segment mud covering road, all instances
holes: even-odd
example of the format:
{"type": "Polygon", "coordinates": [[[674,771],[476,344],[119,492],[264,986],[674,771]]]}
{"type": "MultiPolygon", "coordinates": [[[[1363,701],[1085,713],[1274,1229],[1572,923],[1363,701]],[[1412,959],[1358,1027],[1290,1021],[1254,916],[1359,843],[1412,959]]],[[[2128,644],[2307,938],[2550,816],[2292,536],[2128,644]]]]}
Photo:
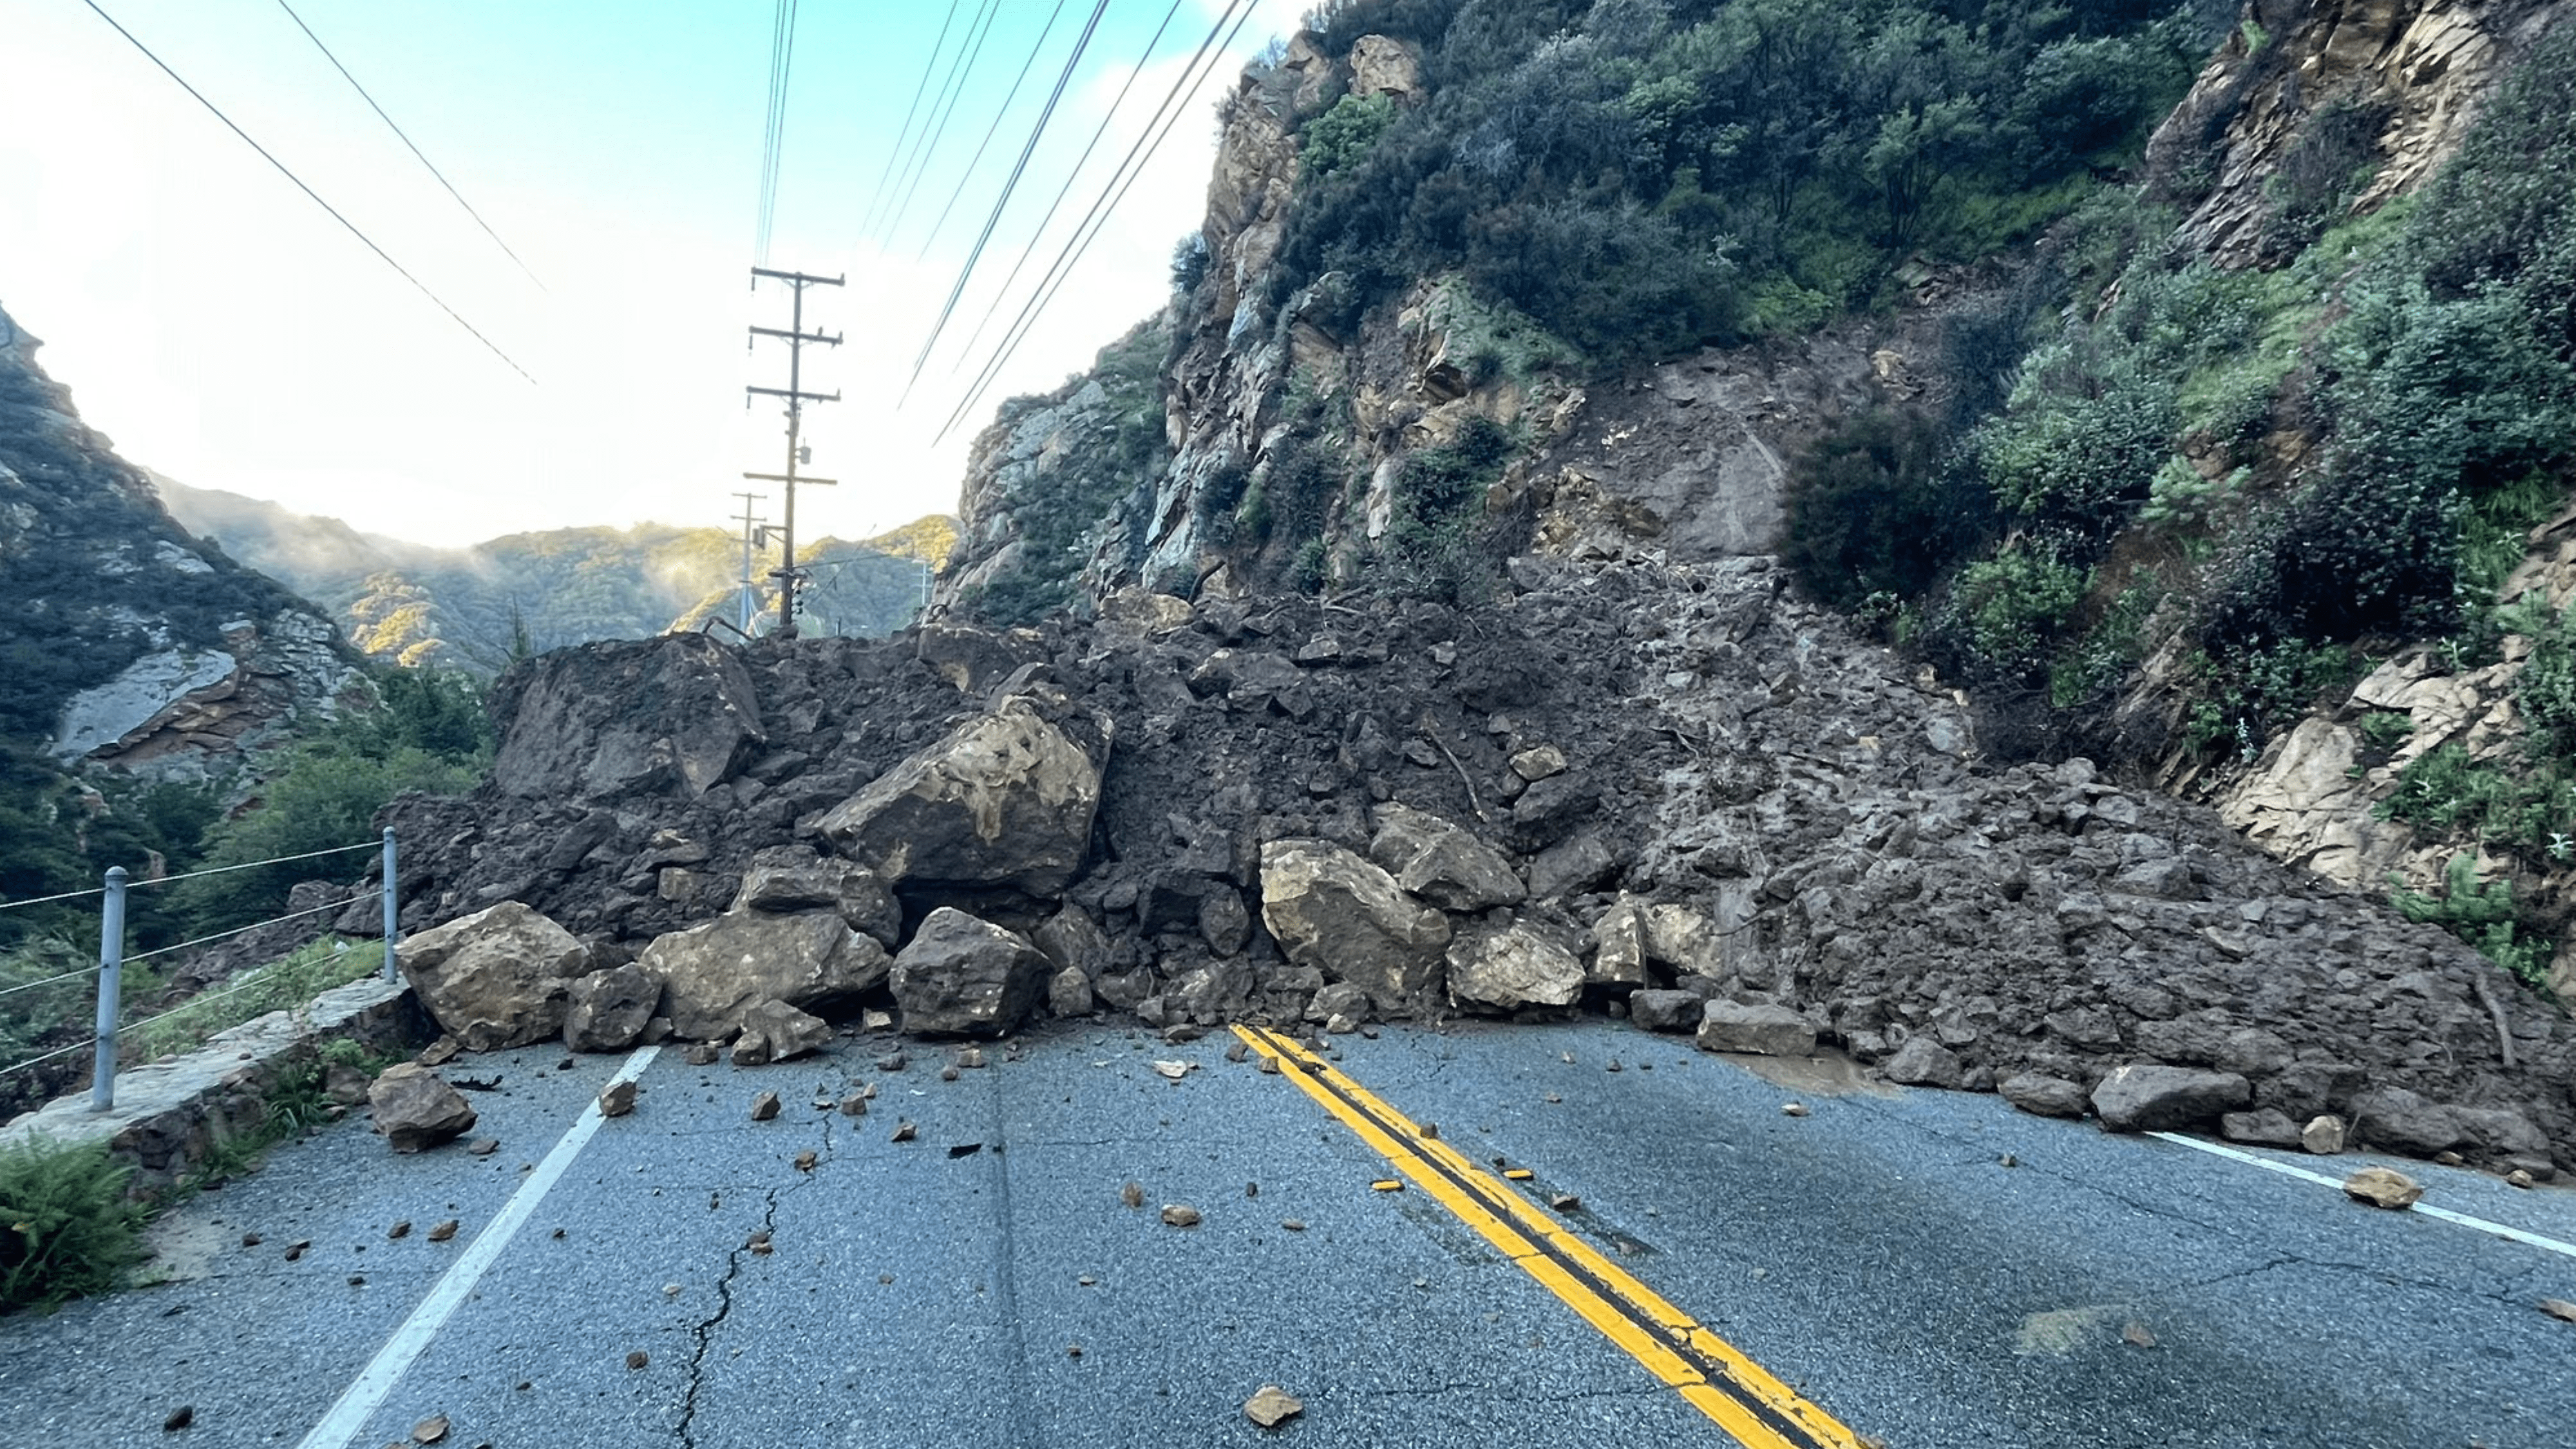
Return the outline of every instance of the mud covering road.
{"type": "MultiPolygon", "coordinates": [[[[472,1059],[473,1098],[498,1151],[395,1157],[353,1117],[165,1220],[166,1284],[0,1322],[0,1420],[13,1444],[384,1445],[444,1416],[450,1445],[906,1445],[1730,1443],[1717,1424],[1417,1182],[1346,1124],[1223,1032],[1177,1047],[1125,1029],[1056,1029],[942,1078],[956,1050],[844,1036],[823,1057],[760,1070],[691,1066],[672,1048],[643,1064],[639,1106],[556,1156],[600,1086],[632,1060],[533,1048],[472,1059]],[[1266,1383],[1298,1397],[1303,1413],[1265,1432],[1241,1408],[1266,1383]],[[417,1352],[346,1403],[391,1340],[417,1352]],[[455,1311],[424,1335],[416,1311],[447,1281],[455,1311]],[[878,1093],[858,1118],[836,1104],[872,1081],[878,1093]],[[509,1215],[525,1219],[497,1254],[484,1239],[509,1215]],[[775,1121],[750,1120],[761,1091],[783,1099],[775,1121]],[[1164,1205],[1195,1207],[1198,1226],[1167,1226],[1164,1205]]],[[[1856,1088],[1837,1070],[1770,1080],[1680,1042],[1599,1021],[1336,1038],[1333,1071],[1499,1182],[1593,1253],[1671,1302],[1849,1434],[1903,1446],[2547,1446],[2576,1422],[2576,1328],[2538,1306],[2575,1291],[2576,1194],[2405,1162],[2440,1206],[2540,1237],[2540,1244],[2350,1203],[2331,1189],[2171,1143],[2017,1114],[1994,1096],[1856,1088]]]]}

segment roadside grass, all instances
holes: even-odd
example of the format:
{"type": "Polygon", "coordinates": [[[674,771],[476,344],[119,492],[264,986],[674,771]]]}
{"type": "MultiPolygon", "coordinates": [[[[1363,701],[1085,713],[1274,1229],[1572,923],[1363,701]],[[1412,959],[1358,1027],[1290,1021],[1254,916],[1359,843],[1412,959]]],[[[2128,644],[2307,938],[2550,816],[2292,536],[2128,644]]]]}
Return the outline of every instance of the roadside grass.
{"type": "Polygon", "coordinates": [[[381,962],[373,943],[325,936],[271,963],[239,973],[220,989],[202,995],[131,1030],[120,1040],[127,1060],[150,1060],[195,1049],[220,1033],[277,1010],[296,1010],[322,993],[366,977],[381,962]]]}

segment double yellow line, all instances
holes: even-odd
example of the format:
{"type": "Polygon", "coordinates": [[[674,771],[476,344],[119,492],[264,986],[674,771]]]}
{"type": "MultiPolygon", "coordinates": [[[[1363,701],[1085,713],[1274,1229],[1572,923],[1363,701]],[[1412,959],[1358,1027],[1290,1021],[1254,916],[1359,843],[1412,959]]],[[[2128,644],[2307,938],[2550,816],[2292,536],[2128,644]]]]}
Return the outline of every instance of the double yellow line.
{"type": "Polygon", "coordinates": [[[1569,1232],[1559,1221],[1292,1039],[1266,1030],[1236,1025],[1235,1033],[1393,1165],[1396,1170],[1463,1221],[1747,1449],[1865,1449],[1863,1439],[1569,1232]]]}

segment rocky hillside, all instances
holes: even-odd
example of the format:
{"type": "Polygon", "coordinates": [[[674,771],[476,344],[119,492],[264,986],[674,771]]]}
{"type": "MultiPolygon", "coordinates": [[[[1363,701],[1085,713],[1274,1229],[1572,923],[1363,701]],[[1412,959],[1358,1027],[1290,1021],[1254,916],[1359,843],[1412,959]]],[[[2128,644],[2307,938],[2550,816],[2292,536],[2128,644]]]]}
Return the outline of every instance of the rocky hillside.
{"type": "Polygon", "coordinates": [[[107,439],[81,423],[68,395],[34,360],[40,343],[0,312],[0,679],[0,738],[59,769],[104,764],[130,775],[171,780],[217,779],[300,722],[329,717],[353,676],[328,619],[289,590],[192,535],[164,511],[143,471],[115,456],[107,439]]]}
{"type": "Polygon", "coordinates": [[[974,452],[949,597],[995,621],[1133,584],[1201,600],[1266,589],[1472,602],[1515,551],[1582,560],[1783,557],[1800,587],[1967,690],[1996,758],[2096,757],[2118,776],[2213,803],[2267,848],[2448,926],[2533,985],[2576,978],[2576,731],[2564,538],[2576,474],[2576,271],[2576,31],[2563,0],[2259,0],[2240,9],[2035,11],[1977,29],[1918,5],[1395,3],[1336,3],[1228,99],[1205,227],[1176,257],[1173,303],[1056,395],[1011,403],[974,452]]]}
{"type": "MultiPolygon", "coordinates": [[[[643,637],[733,613],[741,567],[739,537],[720,529],[651,525],[559,529],[505,536],[459,549],[433,548],[354,530],[337,519],[304,515],[238,494],[194,488],[155,474],[159,494],[176,519],[242,560],[330,608],[350,642],[371,658],[408,667],[434,665],[492,674],[517,654],[602,639],[643,637]]],[[[812,539],[802,552],[819,562],[808,597],[810,629],[872,637],[900,628],[920,610],[919,562],[944,565],[955,538],[952,521],[932,516],[873,539],[812,539]]],[[[763,570],[776,564],[774,549],[756,561],[763,570]]]]}

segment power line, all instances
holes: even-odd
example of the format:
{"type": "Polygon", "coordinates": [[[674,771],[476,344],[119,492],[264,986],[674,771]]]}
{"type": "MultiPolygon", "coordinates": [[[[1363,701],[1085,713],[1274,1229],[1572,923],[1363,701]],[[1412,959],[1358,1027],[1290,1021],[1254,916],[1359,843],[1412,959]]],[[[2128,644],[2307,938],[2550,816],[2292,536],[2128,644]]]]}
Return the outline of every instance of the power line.
{"type": "Polygon", "coordinates": [[[175,82],[309,198],[468,333],[532,385],[537,381],[526,371],[322,197],[109,14],[94,0],[83,1],[175,82]]]}
{"type": "Polygon", "coordinates": [[[1057,1],[1031,51],[1013,81],[985,134],[967,163],[959,170],[958,183],[925,237],[920,259],[926,259],[938,232],[950,215],[973,176],[974,171],[1009,112],[1010,107],[1034,66],[1053,27],[1062,14],[1066,0],[1057,1]]]}
{"type": "Polygon", "coordinates": [[[1204,82],[1256,10],[1260,0],[1252,0],[1225,34],[1222,48],[1214,44],[1240,0],[1232,0],[1147,127],[1084,218],[1015,319],[970,390],[942,426],[933,443],[943,440],[983,395],[1033,329],[1037,319],[1100,232],[1187,108],[1176,104],[1185,92],[1204,82]],[[1216,60],[1208,59],[1213,46],[1216,60]]]}
{"type": "Polygon", "coordinates": [[[321,53],[349,83],[457,203],[540,290],[546,290],[541,280],[466,200],[328,47],[320,39],[285,0],[279,0],[280,6],[321,53]]]}
{"type": "Polygon", "coordinates": [[[756,263],[766,265],[773,228],[777,190],[779,185],[790,78],[800,0],[777,0],[774,11],[768,99],[755,242],[756,263]]]}
{"type": "Polygon", "coordinates": [[[952,314],[1021,177],[1106,10],[1109,0],[1099,0],[1036,122],[961,270],[916,360],[904,391],[907,397],[952,314]]]}
{"type": "Polygon", "coordinates": [[[948,11],[907,111],[896,141],[890,149],[886,164],[863,212],[861,232],[865,234],[877,213],[898,159],[903,153],[922,99],[925,94],[962,0],[949,0],[948,11]]]}
{"type": "MultiPolygon", "coordinates": [[[[952,374],[964,363],[1041,239],[1099,143],[1114,122],[1136,80],[1142,74],[1160,40],[1186,0],[1174,0],[1165,15],[1078,158],[1066,172],[1063,184],[1051,201],[1008,275],[996,290],[974,331],[960,349],[952,374]]],[[[1148,119],[1147,130],[1151,128],[1154,119],[1148,119]]]]}
{"type": "Polygon", "coordinates": [[[878,236],[881,243],[891,245],[905,215],[963,92],[965,79],[970,76],[998,13],[995,0],[983,0],[976,21],[980,29],[971,28],[967,46],[961,48],[942,87],[941,99],[934,104],[934,118],[897,180],[903,190],[894,213],[878,236]]]}

